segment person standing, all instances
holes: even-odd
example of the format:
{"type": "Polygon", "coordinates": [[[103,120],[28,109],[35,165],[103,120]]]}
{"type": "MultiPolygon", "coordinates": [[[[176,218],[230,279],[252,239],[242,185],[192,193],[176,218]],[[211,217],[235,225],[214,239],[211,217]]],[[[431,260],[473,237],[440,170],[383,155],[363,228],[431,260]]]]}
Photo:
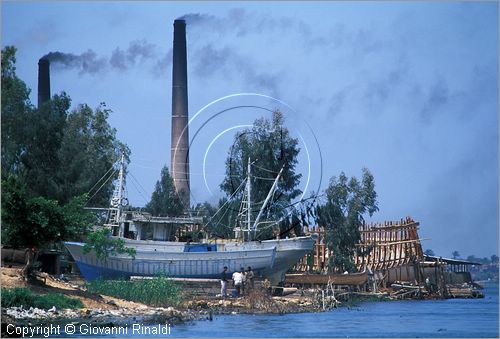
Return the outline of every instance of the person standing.
{"type": "Polygon", "coordinates": [[[241,295],[243,295],[245,294],[246,280],[246,275],[244,267],[241,267],[240,269],[240,273],[242,278],[241,289],[241,295]]]}
{"type": "Polygon", "coordinates": [[[254,288],[254,273],[249,265],[246,272],[246,283],[247,281],[248,290],[253,290],[254,288]]]}
{"type": "Polygon", "coordinates": [[[227,284],[229,276],[228,272],[227,274],[228,267],[226,266],[225,265],[221,274],[221,296],[222,298],[226,298],[227,294],[227,284]]]}
{"type": "Polygon", "coordinates": [[[240,296],[242,291],[243,277],[243,275],[239,272],[237,271],[233,273],[232,277],[234,286],[236,290],[237,294],[237,296],[240,296]]]}

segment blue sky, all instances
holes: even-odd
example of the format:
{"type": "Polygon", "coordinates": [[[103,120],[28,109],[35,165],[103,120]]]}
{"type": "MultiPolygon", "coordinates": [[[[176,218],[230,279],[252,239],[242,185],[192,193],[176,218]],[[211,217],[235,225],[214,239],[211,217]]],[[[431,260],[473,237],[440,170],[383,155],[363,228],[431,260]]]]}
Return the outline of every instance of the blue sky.
{"type": "MultiPolygon", "coordinates": [[[[427,239],[422,245],[446,257],[455,249],[465,256],[472,254],[487,256],[498,252],[498,6],[495,2],[473,3],[452,2],[131,2],[2,2],[2,45],[14,45],[18,48],[17,73],[32,90],[32,102],[36,103],[37,61],[48,52],[59,51],[88,57],[87,68],[51,65],[52,94],[65,90],[77,105],[84,102],[95,108],[103,100],[113,111],[110,121],[119,136],[132,150],[130,172],[141,185],[128,182],[129,201],[138,207],[147,202],[164,163],[170,166],[171,60],[173,20],[187,14],[189,110],[191,117],[210,102],[234,93],[257,93],[277,98],[286,104],[260,96],[238,96],[220,101],[200,113],[191,125],[191,136],[209,118],[221,110],[236,105],[249,104],[284,110],[288,128],[301,140],[300,170],[306,179],[310,163],[310,179],[307,191],[325,188],[330,177],[343,171],[349,176],[360,176],[362,166],[369,168],[375,176],[380,211],[373,216],[373,221],[394,220],[410,215],[421,223],[420,235],[427,239]]],[[[264,110],[239,109],[222,114],[202,128],[193,143],[191,153],[192,202],[216,201],[220,194],[217,187],[224,175],[224,161],[237,127],[213,141],[224,130],[239,125],[251,124],[254,119],[269,113],[264,110]],[[206,159],[204,182],[203,163],[206,159]]]]}

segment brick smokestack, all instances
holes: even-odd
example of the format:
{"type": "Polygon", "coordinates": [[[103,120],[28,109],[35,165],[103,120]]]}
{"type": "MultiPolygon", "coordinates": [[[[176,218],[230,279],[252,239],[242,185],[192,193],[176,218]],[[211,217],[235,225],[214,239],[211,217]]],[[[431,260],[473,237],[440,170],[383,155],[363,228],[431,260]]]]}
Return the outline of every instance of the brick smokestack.
{"type": "Polygon", "coordinates": [[[178,193],[182,194],[186,208],[189,208],[190,204],[189,153],[188,113],[187,73],[186,20],[178,19],[174,21],[173,58],[172,95],[172,122],[171,145],[171,170],[174,184],[178,193]]]}
{"type": "Polygon", "coordinates": [[[49,60],[45,58],[41,58],[38,63],[39,67],[38,74],[38,108],[40,108],[44,103],[49,101],[51,97],[50,90],[50,64],[49,60]]]}

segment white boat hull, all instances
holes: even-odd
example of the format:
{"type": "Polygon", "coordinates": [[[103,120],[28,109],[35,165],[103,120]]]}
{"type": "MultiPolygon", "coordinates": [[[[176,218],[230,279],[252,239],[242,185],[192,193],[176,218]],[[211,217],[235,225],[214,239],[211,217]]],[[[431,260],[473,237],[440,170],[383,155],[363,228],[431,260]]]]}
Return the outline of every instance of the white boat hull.
{"type": "Polygon", "coordinates": [[[264,271],[264,275],[270,280],[273,285],[277,285],[285,280],[285,273],[302,258],[308,253],[312,251],[316,236],[304,236],[300,237],[268,240],[226,244],[226,248],[232,250],[242,250],[265,249],[276,248],[276,258],[273,267],[264,271]]]}
{"type": "Polygon", "coordinates": [[[273,268],[276,257],[276,247],[266,249],[204,252],[157,251],[141,249],[141,246],[135,246],[137,254],[134,259],[127,254],[111,256],[104,260],[97,259],[94,251],[83,253],[83,243],[67,242],[65,244],[73,257],[80,271],[86,280],[93,280],[99,278],[109,279],[114,278],[127,278],[131,276],[151,276],[161,274],[173,277],[190,278],[219,278],[224,266],[228,266],[228,273],[232,273],[246,267],[251,266],[257,276],[273,268]]]}
{"type": "MultiPolygon", "coordinates": [[[[289,269],[308,253],[312,251],[316,236],[306,236],[290,238],[243,242],[239,241],[232,241],[216,242],[219,251],[246,251],[263,250],[276,248],[276,256],[273,265],[262,271],[263,276],[268,278],[274,286],[284,281],[285,273],[289,269]]],[[[183,252],[185,244],[184,242],[174,242],[125,239],[126,246],[138,249],[141,248],[159,252],[183,252]]]]}

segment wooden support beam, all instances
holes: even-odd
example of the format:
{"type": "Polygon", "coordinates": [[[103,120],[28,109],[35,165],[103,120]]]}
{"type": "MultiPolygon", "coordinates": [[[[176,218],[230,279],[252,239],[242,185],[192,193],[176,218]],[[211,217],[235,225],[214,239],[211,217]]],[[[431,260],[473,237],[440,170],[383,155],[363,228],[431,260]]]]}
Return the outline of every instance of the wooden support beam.
{"type": "MultiPolygon", "coordinates": [[[[403,243],[417,243],[421,241],[422,240],[429,240],[432,238],[420,238],[422,239],[404,240],[391,242],[387,241],[388,242],[381,241],[383,242],[378,242],[377,245],[379,245],[382,247],[390,245],[398,244],[403,243]]],[[[361,244],[357,244],[354,246],[364,246],[361,244]]],[[[369,244],[371,244],[370,242],[369,244]]]]}
{"type": "MultiPolygon", "coordinates": [[[[316,239],[315,244],[315,257],[313,261],[315,268],[318,269],[319,267],[319,245],[320,237],[319,235],[316,239]]],[[[316,233],[320,234],[319,233],[319,227],[320,226],[316,225],[316,233]]]]}
{"type": "Polygon", "coordinates": [[[374,230],[383,229],[396,229],[415,228],[415,227],[418,228],[419,226],[419,222],[412,222],[414,223],[399,225],[377,225],[370,227],[371,228],[365,231],[366,232],[370,232],[374,230]]]}
{"type": "MultiPolygon", "coordinates": [[[[382,228],[379,228],[378,231],[378,237],[377,241],[378,241],[377,245],[378,251],[377,263],[381,263],[382,259],[382,249],[380,245],[380,243],[382,240],[382,228]]],[[[377,269],[379,269],[383,267],[379,264],[377,264],[377,269]]],[[[385,223],[386,225],[386,222],[385,223]]]]}

